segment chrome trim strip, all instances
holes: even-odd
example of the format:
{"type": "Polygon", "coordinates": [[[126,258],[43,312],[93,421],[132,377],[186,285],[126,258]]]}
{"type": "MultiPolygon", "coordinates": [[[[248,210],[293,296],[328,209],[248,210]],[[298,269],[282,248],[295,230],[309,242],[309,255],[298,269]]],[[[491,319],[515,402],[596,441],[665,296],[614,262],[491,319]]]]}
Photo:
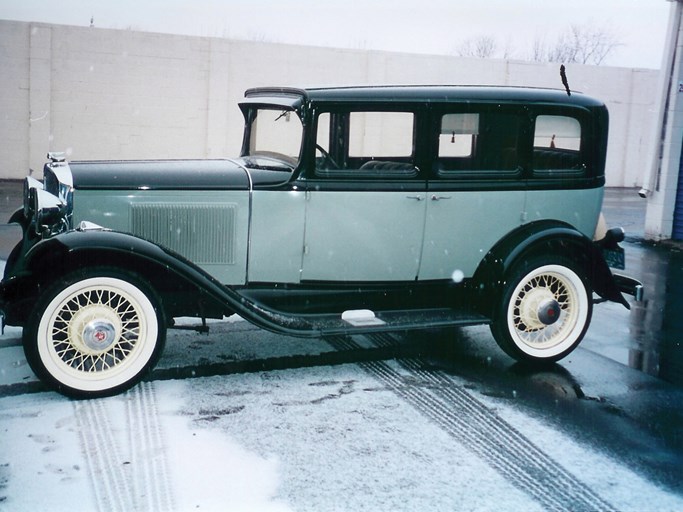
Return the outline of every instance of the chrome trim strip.
{"type": "Polygon", "coordinates": [[[225,160],[232,163],[242,169],[246,173],[249,184],[248,218],[247,231],[247,247],[245,271],[245,284],[249,283],[249,271],[252,236],[252,215],[253,193],[253,180],[248,168],[241,163],[233,159],[228,159],[225,160]]]}

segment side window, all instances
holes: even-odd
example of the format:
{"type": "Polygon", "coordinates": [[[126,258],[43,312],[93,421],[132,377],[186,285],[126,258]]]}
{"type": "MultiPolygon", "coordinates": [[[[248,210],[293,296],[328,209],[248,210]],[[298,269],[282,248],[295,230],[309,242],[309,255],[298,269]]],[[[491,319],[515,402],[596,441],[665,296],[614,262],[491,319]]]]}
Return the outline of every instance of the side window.
{"type": "Polygon", "coordinates": [[[495,178],[516,176],[522,170],[519,152],[519,142],[524,132],[524,114],[515,112],[491,110],[490,108],[479,112],[449,113],[442,115],[440,119],[436,171],[438,175],[448,178],[495,178]]]}
{"type": "Polygon", "coordinates": [[[471,158],[475,152],[476,140],[479,133],[479,114],[475,113],[458,113],[456,114],[447,114],[442,117],[439,141],[439,158],[449,157],[464,158],[471,158]]]}
{"type": "Polygon", "coordinates": [[[402,112],[351,112],[349,127],[349,157],[374,158],[383,158],[410,157],[413,153],[414,114],[402,112]]]}
{"type": "Polygon", "coordinates": [[[319,177],[349,178],[415,177],[418,172],[414,162],[415,115],[410,112],[366,111],[320,113],[317,121],[315,173],[319,177]]]}
{"type": "Polygon", "coordinates": [[[575,118],[571,117],[554,115],[538,115],[535,121],[533,159],[533,170],[538,171],[565,170],[574,171],[583,169],[581,154],[582,131],[580,122],[575,118]]]}

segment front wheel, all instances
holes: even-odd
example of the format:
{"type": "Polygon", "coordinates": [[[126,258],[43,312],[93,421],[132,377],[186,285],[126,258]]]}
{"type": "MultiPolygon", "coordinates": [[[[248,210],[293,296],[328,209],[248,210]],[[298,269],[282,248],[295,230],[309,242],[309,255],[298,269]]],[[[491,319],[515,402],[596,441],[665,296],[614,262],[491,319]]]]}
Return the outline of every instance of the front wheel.
{"type": "Polygon", "coordinates": [[[540,257],[526,261],[514,269],[507,281],[491,327],[494,337],[501,348],[512,357],[522,362],[554,362],[568,355],[582,340],[589,325],[592,313],[592,293],[580,269],[572,262],[563,258],[540,257]]]}
{"type": "Polygon", "coordinates": [[[24,347],[28,363],[39,377],[65,395],[76,397],[91,397],[111,395],[129,388],[138,382],[156,362],[163,348],[165,337],[164,315],[151,288],[132,274],[104,269],[88,269],[75,273],[54,284],[39,301],[24,331],[24,347]]]}

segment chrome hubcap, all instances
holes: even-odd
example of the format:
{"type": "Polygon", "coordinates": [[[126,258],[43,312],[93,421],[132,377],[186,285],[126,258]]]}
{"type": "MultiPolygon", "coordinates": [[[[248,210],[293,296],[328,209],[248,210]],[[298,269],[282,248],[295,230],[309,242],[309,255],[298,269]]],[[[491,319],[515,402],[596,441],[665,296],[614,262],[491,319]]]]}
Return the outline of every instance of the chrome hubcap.
{"type": "Polygon", "coordinates": [[[82,338],[85,345],[92,350],[97,351],[107,350],[117,339],[117,335],[115,326],[108,322],[96,320],[88,323],[83,330],[82,338]]]}
{"type": "Polygon", "coordinates": [[[543,301],[538,307],[537,316],[539,321],[546,325],[552,325],[559,319],[561,311],[561,307],[557,301],[552,299],[543,301]]]}

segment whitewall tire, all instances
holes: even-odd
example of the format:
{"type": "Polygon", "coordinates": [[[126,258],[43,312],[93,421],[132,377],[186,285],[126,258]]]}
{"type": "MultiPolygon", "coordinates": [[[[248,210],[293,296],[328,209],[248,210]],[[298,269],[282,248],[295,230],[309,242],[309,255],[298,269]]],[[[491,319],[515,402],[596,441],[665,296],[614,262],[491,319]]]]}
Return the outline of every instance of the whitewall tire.
{"type": "Polygon", "coordinates": [[[163,347],[165,336],[164,316],[151,289],[133,276],[124,273],[92,269],[77,273],[52,286],[40,301],[25,331],[24,346],[30,365],[39,376],[67,395],[79,397],[104,396],[122,391],[136,384],[156,362],[163,347]]]}
{"type": "Polygon", "coordinates": [[[582,340],[590,323],[592,312],[592,293],[578,266],[563,258],[541,257],[528,261],[514,269],[506,283],[491,329],[497,342],[506,352],[517,360],[531,362],[557,361],[570,353],[582,340]]]}

